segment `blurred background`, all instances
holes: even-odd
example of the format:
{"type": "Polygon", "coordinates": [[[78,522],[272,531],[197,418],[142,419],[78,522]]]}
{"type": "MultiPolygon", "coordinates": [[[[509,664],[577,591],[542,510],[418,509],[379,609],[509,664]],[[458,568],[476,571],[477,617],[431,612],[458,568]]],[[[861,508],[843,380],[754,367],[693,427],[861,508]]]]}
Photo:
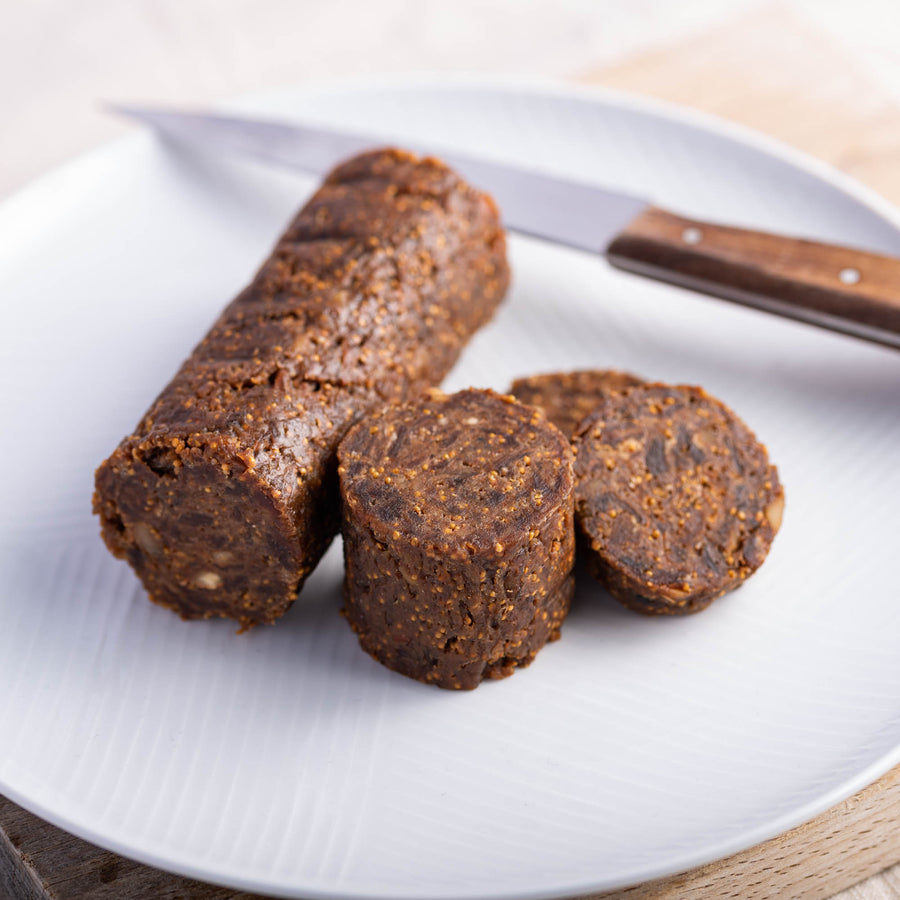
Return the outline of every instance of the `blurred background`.
{"type": "Polygon", "coordinates": [[[316,79],[423,70],[521,74],[601,84],[660,97],[746,123],[831,162],[900,203],[900,2],[896,0],[464,0],[69,0],[4,0],[0,22],[0,103],[4,137],[0,144],[0,197],[65,159],[125,131],[128,126],[101,112],[103,100],[141,101],[203,106],[243,93],[316,79]]]}

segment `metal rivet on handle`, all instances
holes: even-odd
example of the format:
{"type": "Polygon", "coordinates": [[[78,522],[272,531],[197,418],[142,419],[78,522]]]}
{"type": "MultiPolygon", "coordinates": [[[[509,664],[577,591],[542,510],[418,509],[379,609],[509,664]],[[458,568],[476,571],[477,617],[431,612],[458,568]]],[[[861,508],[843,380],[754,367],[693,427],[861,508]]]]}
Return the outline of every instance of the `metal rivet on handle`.
{"type": "Polygon", "coordinates": [[[682,234],[682,238],[685,243],[691,245],[695,245],[700,243],[702,239],[702,233],[700,229],[695,227],[687,227],[682,234]]]}
{"type": "Polygon", "coordinates": [[[861,279],[861,275],[858,269],[849,267],[841,270],[839,274],[839,278],[842,283],[848,285],[853,285],[858,283],[861,279]]]}

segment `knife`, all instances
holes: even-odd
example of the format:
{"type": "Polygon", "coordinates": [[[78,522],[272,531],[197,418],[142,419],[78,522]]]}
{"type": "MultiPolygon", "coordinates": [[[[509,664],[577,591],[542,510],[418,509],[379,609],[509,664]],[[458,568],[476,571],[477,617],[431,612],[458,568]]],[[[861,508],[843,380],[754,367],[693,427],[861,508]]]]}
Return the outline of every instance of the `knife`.
{"type": "MultiPolygon", "coordinates": [[[[495,197],[507,229],[593,253],[601,253],[616,268],[900,349],[900,259],[836,245],[702,221],[673,213],[637,196],[432,147],[403,142],[408,149],[440,157],[468,181],[495,197]]],[[[138,120],[167,138],[215,151],[229,151],[322,176],[340,161],[359,152],[391,143],[383,138],[303,125],[131,106],[111,106],[112,111],[138,120]]]]}

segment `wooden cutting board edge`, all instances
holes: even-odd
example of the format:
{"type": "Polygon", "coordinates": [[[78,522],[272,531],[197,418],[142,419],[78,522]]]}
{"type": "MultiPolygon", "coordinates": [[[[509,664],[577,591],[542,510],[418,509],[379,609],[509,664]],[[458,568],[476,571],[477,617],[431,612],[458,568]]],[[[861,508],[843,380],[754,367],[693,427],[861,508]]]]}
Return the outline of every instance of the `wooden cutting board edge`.
{"type": "Polygon", "coordinates": [[[806,823],[772,839],[734,855],[679,875],[641,884],[621,891],[591,895],[590,900],[703,900],[732,897],[747,900],[781,897],[799,900],[822,900],[900,861],[900,769],[899,765],[858,793],[806,823]]]}
{"type": "MultiPolygon", "coordinates": [[[[900,860],[900,765],[863,790],[805,824],[775,838],[727,858],[687,872],[614,892],[590,895],[583,900],[706,900],[710,898],[753,900],[782,897],[798,900],[823,900],[900,860]]],[[[194,900],[252,900],[254,895],[206,884],[151,868],[90,844],[47,823],[0,796],[0,900],[102,900],[106,898],[190,898],[194,900]]]]}

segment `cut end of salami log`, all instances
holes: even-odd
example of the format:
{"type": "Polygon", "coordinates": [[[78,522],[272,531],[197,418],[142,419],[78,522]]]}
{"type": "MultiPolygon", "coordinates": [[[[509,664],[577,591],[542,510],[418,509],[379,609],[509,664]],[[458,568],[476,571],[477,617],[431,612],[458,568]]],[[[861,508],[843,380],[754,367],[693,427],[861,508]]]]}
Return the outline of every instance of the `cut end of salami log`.
{"type": "Polygon", "coordinates": [[[491,318],[509,283],[504,237],[495,204],[435,159],[421,159],[399,150],[378,150],[355,157],[334,170],[288,228],[250,285],[229,305],[140,422],[97,471],[94,505],[108,549],[132,565],[152,600],[188,618],[229,617],[245,628],[277,620],[289,607],[338,530],[339,512],[335,450],[345,431],[374,405],[408,398],[445,377],[470,336],[491,318]]]}

